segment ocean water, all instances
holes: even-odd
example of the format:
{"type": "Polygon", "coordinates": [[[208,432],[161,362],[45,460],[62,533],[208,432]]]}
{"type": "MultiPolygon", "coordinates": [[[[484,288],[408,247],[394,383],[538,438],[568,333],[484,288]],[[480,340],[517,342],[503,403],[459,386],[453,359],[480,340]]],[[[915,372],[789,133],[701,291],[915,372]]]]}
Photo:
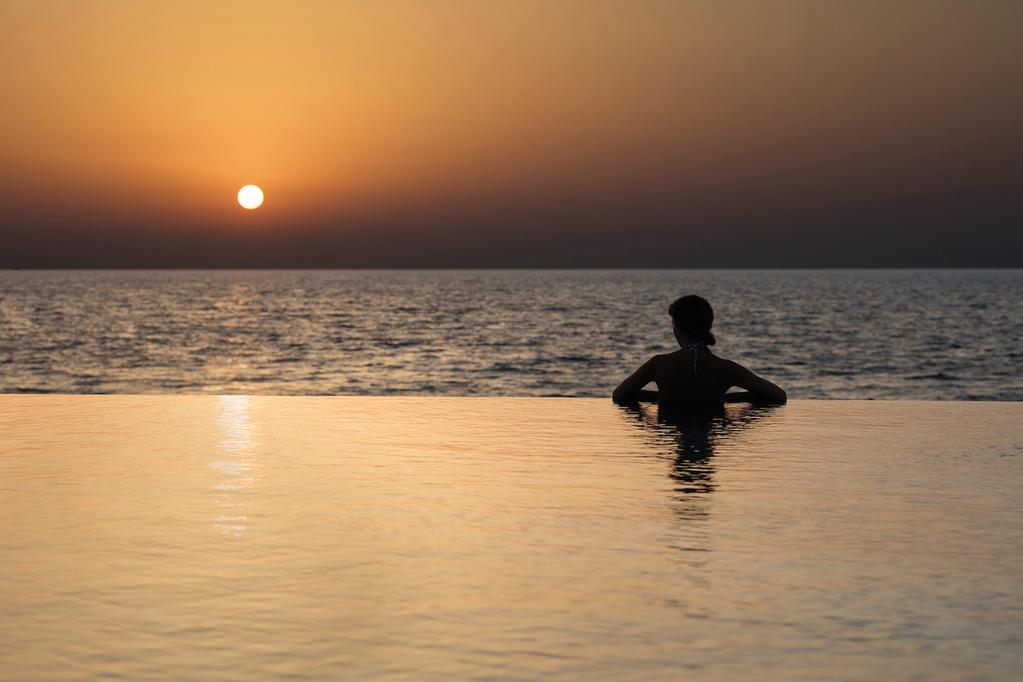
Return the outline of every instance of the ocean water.
{"type": "Polygon", "coordinates": [[[705,295],[716,308],[717,353],[738,361],[784,386],[793,398],[1023,400],[1023,271],[160,271],[0,271],[0,392],[433,395],[546,396],[604,396],[649,355],[676,349],[665,308],[685,292],[705,295]]]}
{"type": "Polygon", "coordinates": [[[1023,667],[1023,403],[794,401],[778,409],[731,405],[723,418],[676,427],[602,399],[362,397],[0,395],[0,680],[539,680],[1000,680],[1019,681],[1023,667]]]}

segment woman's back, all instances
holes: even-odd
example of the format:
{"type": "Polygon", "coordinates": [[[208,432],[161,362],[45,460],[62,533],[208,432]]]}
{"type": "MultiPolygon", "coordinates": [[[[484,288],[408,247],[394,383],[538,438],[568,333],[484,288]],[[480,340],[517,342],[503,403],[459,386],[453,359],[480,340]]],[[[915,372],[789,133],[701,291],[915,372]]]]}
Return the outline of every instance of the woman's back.
{"type": "Polygon", "coordinates": [[[714,355],[704,346],[698,345],[670,353],[654,357],[654,381],[658,388],[657,401],[659,405],[684,407],[697,406],[716,406],[724,403],[726,391],[733,385],[730,376],[730,362],[714,355]]]}

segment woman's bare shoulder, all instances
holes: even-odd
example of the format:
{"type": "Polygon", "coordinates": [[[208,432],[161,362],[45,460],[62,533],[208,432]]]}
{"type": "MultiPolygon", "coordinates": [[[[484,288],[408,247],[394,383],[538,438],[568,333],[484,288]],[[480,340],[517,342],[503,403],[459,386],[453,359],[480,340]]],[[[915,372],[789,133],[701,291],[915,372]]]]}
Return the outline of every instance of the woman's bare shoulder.
{"type": "Polygon", "coordinates": [[[732,380],[741,375],[748,370],[740,364],[730,359],[715,355],[713,355],[711,361],[715,371],[718,375],[729,380],[732,380]]]}
{"type": "Polygon", "coordinates": [[[714,356],[721,370],[730,373],[734,373],[746,371],[746,368],[737,362],[730,359],[719,356],[714,356]]]}
{"type": "Polygon", "coordinates": [[[684,356],[684,351],[680,349],[676,351],[664,353],[656,355],[651,358],[651,362],[661,365],[669,366],[682,360],[684,356]]]}

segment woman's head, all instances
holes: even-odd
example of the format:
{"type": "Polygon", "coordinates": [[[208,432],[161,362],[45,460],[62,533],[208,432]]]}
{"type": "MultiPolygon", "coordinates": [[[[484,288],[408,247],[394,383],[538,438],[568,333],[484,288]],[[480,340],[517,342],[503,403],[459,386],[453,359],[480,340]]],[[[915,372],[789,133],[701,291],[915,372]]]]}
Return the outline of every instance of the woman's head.
{"type": "Polygon", "coordinates": [[[714,335],[710,330],[713,323],[714,315],[712,307],[704,298],[694,295],[687,295],[676,300],[669,307],[668,311],[673,320],[676,338],[680,343],[684,342],[683,335],[688,342],[700,342],[713,346],[716,342],[714,335]]]}

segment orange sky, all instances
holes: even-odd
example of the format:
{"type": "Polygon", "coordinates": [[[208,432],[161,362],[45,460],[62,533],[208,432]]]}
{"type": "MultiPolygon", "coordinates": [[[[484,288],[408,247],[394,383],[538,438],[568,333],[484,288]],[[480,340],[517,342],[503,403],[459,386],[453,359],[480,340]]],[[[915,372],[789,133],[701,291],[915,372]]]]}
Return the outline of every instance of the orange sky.
{"type": "Polygon", "coordinates": [[[1001,202],[1018,178],[1005,176],[1019,158],[1023,93],[1019,71],[1023,5],[1010,1],[800,2],[660,1],[351,2],[23,0],[0,4],[0,197],[5,205],[0,234],[14,240],[20,230],[121,225],[140,230],[331,230],[338,235],[371,221],[409,232],[416,215],[447,217],[527,205],[523,222],[553,221],[548,205],[577,232],[587,232],[595,196],[621,206],[655,206],[655,222],[681,226],[722,225],[751,230],[752,216],[775,203],[790,207],[776,222],[806,213],[816,221],[876,207],[878,216],[919,214],[916,205],[951,195],[961,209],[1001,202]],[[256,212],[241,211],[233,198],[239,186],[252,182],[264,187],[268,202],[256,212]],[[728,207],[750,202],[750,215],[728,207]]]}

